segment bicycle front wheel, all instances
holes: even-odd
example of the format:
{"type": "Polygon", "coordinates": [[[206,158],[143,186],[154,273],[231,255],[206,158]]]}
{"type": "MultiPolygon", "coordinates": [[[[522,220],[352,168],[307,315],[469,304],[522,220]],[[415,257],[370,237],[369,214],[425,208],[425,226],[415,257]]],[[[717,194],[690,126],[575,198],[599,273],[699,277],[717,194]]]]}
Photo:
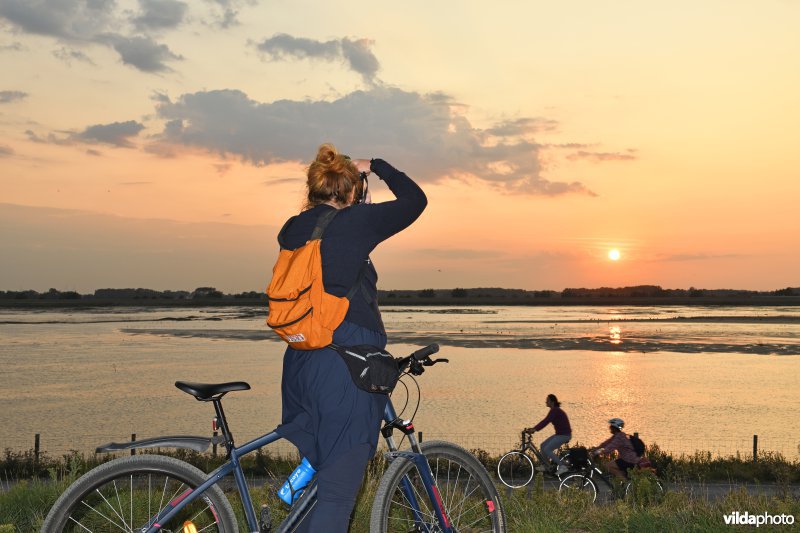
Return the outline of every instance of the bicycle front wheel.
{"type": "Polygon", "coordinates": [[[529,484],[533,478],[534,472],[534,465],[532,460],[525,453],[518,451],[512,451],[505,454],[498,463],[497,470],[498,477],[503,484],[511,488],[518,488],[523,487],[529,484]]]}
{"type": "MultiPolygon", "coordinates": [[[[71,485],[56,502],[48,514],[42,527],[42,533],[77,532],[139,532],[165,507],[176,504],[206,480],[206,475],[198,469],[186,463],[170,457],[154,455],[141,455],[113,460],[94,468],[71,485]]],[[[170,523],[161,525],[173,531],[195,531],[229,533],[237,531],[236,519],[230,504],[218,486],[213,486],[183,509],[170,523]]]]}
{"type": "MultiPolygon", "coordinates": [[[[506,531],[504,512],[495,486],[482,464],[468,452],[455,444],[437,441],[423,443],[421,449],[427,460],[449,524],[453,531],[466,532],[487,532],[500,533],[506,531]]],[[[408,459],[399,457],[393,461],[380,481],[372,508],[370,527],[371,533],[386,533],[416,531],[440,532],[444,530],[439,522],[416,464],[408,459]]]]}
{"type": "Polygon", "coordinates": [[[588,498],[592,502],[596,501],[598,490],[596,484],[592,479],[582,474],[572,474],[563,478],[558,489],[562,496],[571,497],[574,495],[583,495],[588,498]]]}

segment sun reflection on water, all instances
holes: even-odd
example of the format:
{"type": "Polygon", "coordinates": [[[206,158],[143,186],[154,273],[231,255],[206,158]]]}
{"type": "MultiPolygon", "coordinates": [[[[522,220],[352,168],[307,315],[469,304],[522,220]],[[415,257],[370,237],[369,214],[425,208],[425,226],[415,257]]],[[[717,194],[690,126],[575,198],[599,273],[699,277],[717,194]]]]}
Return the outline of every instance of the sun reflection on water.
{"type": "Polygon", "coordinates": [[[612,326],[609,328],[609,332],[610,340],[611,344],[621,344],[622,341],[621,336],[621,328],[618,326],[612,326]]]}

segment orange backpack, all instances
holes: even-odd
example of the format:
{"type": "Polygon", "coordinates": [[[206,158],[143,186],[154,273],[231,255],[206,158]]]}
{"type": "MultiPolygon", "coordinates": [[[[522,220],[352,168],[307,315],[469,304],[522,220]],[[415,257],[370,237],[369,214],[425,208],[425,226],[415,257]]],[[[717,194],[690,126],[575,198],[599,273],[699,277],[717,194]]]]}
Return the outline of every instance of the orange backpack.
{"type": "Polygon", "coordinates": [[[267,324],[272,329],[294,349],[309,350],[323,348],[331,344],[334,330],[342,323],[349,307],[349,302],[360,286],[364,271],[363,266],[356,284],[345,297],[338,297],[328,293],[324,290],[321,256],[321,240],[327,226],[337,214],[339,210],[331,210],[320,215],[309,240],[304,245],[292,250],[287,248],[284,239],[284,234],[292,219],[285,224],[277,237],[281,248],[278,259],[273,269],[273,276],[268,288],[269,312],[267,324]]]}

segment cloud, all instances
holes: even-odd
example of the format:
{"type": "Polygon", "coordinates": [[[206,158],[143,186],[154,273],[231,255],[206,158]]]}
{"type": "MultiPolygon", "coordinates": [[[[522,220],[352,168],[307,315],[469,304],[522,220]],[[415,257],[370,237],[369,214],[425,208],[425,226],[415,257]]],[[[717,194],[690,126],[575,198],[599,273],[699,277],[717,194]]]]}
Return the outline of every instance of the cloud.
{"type": "MultiPolygon", "coordinates": [[[[120,147],[130,148],[134,145],[129,139],[136,136],[144,129],[144,125],[135,121],[131,120],[124,122],[117,122],[106,124],[91,125],[80,132],[64,132],[65,136],[60,137],[51,132],[45,137],[41,137],[31,130],[26,130],[26,135],[31,142],[61,145],[73,145],[77,143],[86,143],[90,144],[99,143],[120,147]]],[[[86,154],[98,156],[102,154],[94,150],[88,150],[86,154]]]]}
{"type": "Polygon", "coordinates": [[[87,149],[86,152],[87,155],[89,155],[97,157],[102,156],[102,154],[100,151],[93,149],[87,149]]]}
{"type": "Polygon", "coordinates": [[[21,44],[23,43],[17,42],[15,41],[10,44],[4,45],[0,45],[0,52],[5,51],[21,51],[25,50],[25,47],[21,44]]]}
{"type": "Polygon", "coordinates": [[[0,145],[0,157],[8,157],[14,155],[14,150],[10,147],[4,145],[0,145]]]}
{"type": "Polygon", "coordinates": [[[184,59],[183,57],[174,53],[165,45],[159,44],[149,37],[136,36],[128,37],[116,34],[111,34],[103,37],[120,55],[123,63],[134,67],[142,71],[150,73],[172,71],[165,62],[184,59]]]}
{"type": "Polygon", "coordinates": [[[76,41],[86,41],[109,28],[113,21],[115,4],[115,0],[0,0],[0,17],[4,18],[26,32],[41,35],[76,41]]]}
{"type": "Polygon", "coordinates": [[[70,65],[74,61],[83,62],[92,65],[96,64],[82,51],[65,47],[60,47],[62,48],[52,51],[54,57],[70,65]]]}
{"type": "Polygon", "coordinates": [[[328,61],[342,61],[353,71],[361,75],[366,83],[372,84],[380,67],[379,61],[370,49],[374,41],[363,39],[352,40],[347,38],[331,40],[324,42],[306,38],[300,38],[281,33],[264,40],[256,45],[257,49],[273,60],[298,59],[318,59],[328,61]]]}
{"type": "Polygon", "coordinates": [[[504,121],[486,130],[489,134],[497,136],[513,136],[536,133],[555,130],[558,126],[558,122],[554,120],[537,117],[531,118],[521,118],[509,121],[504,121]]]}
{"type": "Polygon", "coordinates": [[[116,122],[108,124],[100,124],[87,127],[84,131],[73,135],[74,139],[90,143],[94,142],[108,144],[119,147],[132,147],[133,145],[129,139],[137,135],[145,126],[135,121],[131,120],[124,122],[116,122]]]}
{"type": "Polygon", "coordinates": [[[239,25],[240,23],[238,19],[240,9],[246,5],[256,5],[258,0],[206,0],[219,8],[212,14],[213,19],[211,25],[224,29],[239,25]]]}
{"type": "Polygon", "coordinates": [[[446,177],[478,180],[508,192],[553,196],[567,193],[594,194],[579,182],[553,182],[542,176],[538,144],[518,136],[510,136],[489,145],[490,136],[486,131],[473,127],[464,116],[454,111],[451,98],[441,93],[425,94],[384,87],[374,87],[367,91],[356,91],[333,101],[300,101],[282,100],[262,104],[238,90],[218,90],[185,94],[173,102],[162,95],[155,99],[157,114],[166,124],[153,151],[169,153],[169,145],[196,146],[221,155],[236,154],[244,161],[257,165],[290,160],[307,162],[321,142],[332,141],[349,154],[386,158],[422,181],[434,181],[446,177]]]}
{"type": "Polygon", "coordinates": [[[50,133],[45,137],[41,137],[31,130],[26,130],[25,133],[29,141],[36,143],[47,144],[67,145],[74,144],[67,138],[60,138],[55,135],[56,134],[50,133]]]}
{"type": "MultiPolygon", "coordinates": [[[[152,73],[169,71],[166,62],[183,59],[180,55],[173,52],[165,45],[157,43],[149,36],[125,36],[118,32],[128,23],[117,11],[116,0],[0,0],[0,19],[5,19],[24,32],[52,37],[60,41],[81,46],[100,44],[114,48],[124,63],[145,72],[152,73]]],[[[184,4],[175,0],[141,0],[142,12],[132,21],[142,28],[164,27],[175,23],[178,18],[182,21],[184,4]]],[[[84,53],[66,49],[53,52],[60,59],[90,61],[84,53]]]]}
{"type": "Polygon", "coordinates": [[[272,186],[284,184],[288,183],[299,184],[304,184],[303,178],[275,178],[277,179],[267,180],[262,182],[262,185],[267,186],[272,186]]]}
{"type": "Polygon", "coordinates": [[[696,253],[694,254],[673,254],[659,257],[653,260],[657,262],[670,261],[678,262],[691,261],[702,261],[722,259],[734,259],[736,258],[749,257],[745,254],[718,254],[696,253]]]}
{"type": "Polygon", "coordinates": [[[627,161],[636,160],[638,157],[630,153],[618,153],[596,152],[581,151],[568,155],[567,159],[573,161],[585,159],[595,162],[616,161],[627,161]]]}
{"type": "Polygon", "coordinates": [[[541,147],[546,148],[572,149],[583,149],[588,148],[594,145],[589,144],[576,143],[558,143],[554,144],[542,144],[541,147]]]}
{"type": "Polygon", "coordinates": [[[25,99],[29,94],[21,91],[15,91],[5,90],[0,92],[0,104],[12,102],[25,99]]]}
{"type": "Polygon", "coordinates": [[[188,7],[187,3],[176,0],[139,0],[141,11],[138,16],[134,17],[132,21],[137,30],[145,32],[148,31],[157,31],[175,28],[181,24],[185,17],[188,7]]]}

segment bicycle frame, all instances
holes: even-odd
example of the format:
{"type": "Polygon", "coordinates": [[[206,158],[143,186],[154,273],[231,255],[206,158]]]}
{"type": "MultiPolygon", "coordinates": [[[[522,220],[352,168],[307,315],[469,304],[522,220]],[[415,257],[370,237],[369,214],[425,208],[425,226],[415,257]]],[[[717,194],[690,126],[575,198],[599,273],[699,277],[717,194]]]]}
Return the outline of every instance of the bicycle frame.
{"type": "Polygon", "coordinates": [[[549,461],[534,443],[533,440],[532,435],[523,433],[522,442],[522,446],[520,450],[523,454],[524,453],[529,450],[535,457],[541,465],[549,465],[549,461]]]}
{"type": "MultiPolygon", "coordinates": [[[[242,502],[248,527],[254,532],[260,530],[243,470],[240,465],[240,458],[282,438],[275,430],[238,447],[234,447],[220,403],[214,402],[225,438],[229,461],[211,473],[206,480],[194,490],[189,489],[175,498],[143,527],[137,530],[149,533],[156,533],[186,506],[202,495],[209,488],[217,483],[223,478],[233,473],[242,502]]],[[[437,518],[445,533],[451,533],[452,530],[430,468],[416,438],[413,423],[399,419],[389,398],[384,413],[384,426],[381,432],[389,448],[388,456],[393,459],[400,457],[414,462],[420,475],[437,518]],[[399,430],[409,438],[411,451],[399,452],[394,442],[393,433],[395,429],[399,430]]],[[[293,506],[289,514],[278,528],[278,532],[287,531],[316,499],[316,485],[313,480],[308,489],[293,506]]],[[[408,480],[403,480],[403,491],[412,508],[416,524],[421,531],[430,531],[424,522],[417,499],[408,480]]]]}
{"type": "MultiPolygon", "coordinates": [[[[614,486],[611,480],[612,474],[605,472],[593,461],[589,458],[586,466],[581,472],[584,478],[595,480],[594,474],[596,473],[598,478],[604,482],[610,489],[614,490],[614,486]]],[[[629,479],[626,478],[626,482],[630,482],[629,479]]]]}
{"type": "Polygon", "coordinates": [[[245,477],[240,465],[239,459],[246,454],[283,438],[273,431],[268,434],[257,438],[237,448],[233,447],[229,449],[229,461],[210,474],[206,481],[194,490],[188,490],[169,503],[167,507],[151,520],[147,529],[142,529],[148,533],[158,533],[162,527],[161,523],[167,523],[184,507],[199,497],[209,488],[228,475],[233,473],[242,501],[248,526],[252,532],[259,529],[245,477]]]}
{"type": "MultiPolygon", "coordinates": [[[[436,514],[437,519],[444,532],[448,533],[452,531],[449,520],[444,510],[444,506],[429,465],[416,438],[412,422],[399,420],[390,399],[385,408],[384,416],[385,424],[381,431],[387,443],[389,450],[388,456],[393,460],[400,457],[414,462],[421,477],[429,499],[436,514]],[[394,429],[398,429],[409,438],[411,452],[398,452],[392,434],[394,429]]],[[[430,531],[423,520],[419,504],[408,479],[404,478],[402,482],[404,495],[411,506],[416,528],[420,531],[430,531]]]]}

